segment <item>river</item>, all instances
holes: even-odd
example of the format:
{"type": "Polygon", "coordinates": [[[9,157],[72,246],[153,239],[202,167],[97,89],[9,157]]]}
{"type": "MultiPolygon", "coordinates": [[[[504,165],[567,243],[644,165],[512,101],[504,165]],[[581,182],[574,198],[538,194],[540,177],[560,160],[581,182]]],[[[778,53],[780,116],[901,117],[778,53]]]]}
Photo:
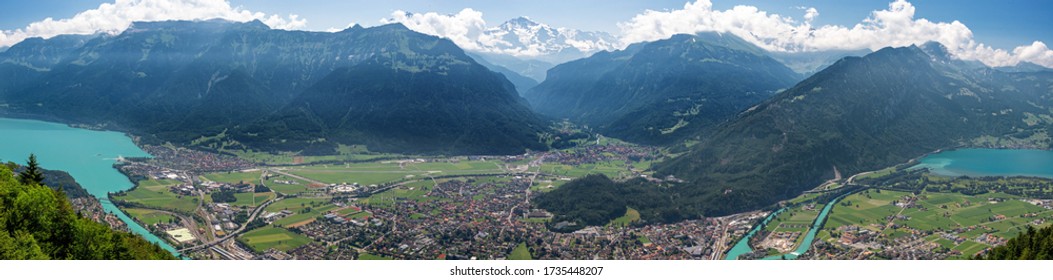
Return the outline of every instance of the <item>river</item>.
{"type": "Polygon", "coordinates": [[[0,160],[24,164],[30,153],[36,155],[41,166],[46,169],[66,171],[89,193],[99,199],[104,209],[114,214],[127,224],[131,231],[177,255],[174,248],[135,222],[108,200],[107,193],[130,189],[134,184],[112,166],[118,157],[147,157],[152,156],[139,148],[123,133],[108,131],[98,131],[74,128],[62,124],[31,120],[0,118],[0,156],[0,160]]]}
{"type": "MultiPolygon", "coordinates": [[[[919,160],[919,164],[910,168],[927,168],[934,174],[946,176],[1029,176],[1053,178],[1053,151],[1041,150],[981,149],[961,149],[931,154],[919,160]]],[[[816,219],[802,242],[795,251],[784,255],[769,256],[763,259],[795,259],[800,255],[805,253],[811,246],[822,222],[833,207],[844,195],[826,204],[816,219]]],[[[786,209],[784,208],[770,215],[729,250],[725,259],[733,260],[754,250],[748,245],[748,240],[769,221],[786,209]]]]}
{"type": "MultiPolygon", "coordinates": [[[[837,202],[848,194],[844,194],[832,200],[826,204],[812,224],[804,239],[798,246],[796,250],[787,254],[765,257],[764,260],[795,259],[806,252],[810,247],[816,236],[827,216],[837,202]]],[[[736,244],[727,254],[725,260],[736,260],[740,256],[752,252],[753,248],[749,244],[749,240],[756,232],[765,227],[765,225],[788,208],[782,208],[769,215],[760,223],[742,238],[736,244]]]]}

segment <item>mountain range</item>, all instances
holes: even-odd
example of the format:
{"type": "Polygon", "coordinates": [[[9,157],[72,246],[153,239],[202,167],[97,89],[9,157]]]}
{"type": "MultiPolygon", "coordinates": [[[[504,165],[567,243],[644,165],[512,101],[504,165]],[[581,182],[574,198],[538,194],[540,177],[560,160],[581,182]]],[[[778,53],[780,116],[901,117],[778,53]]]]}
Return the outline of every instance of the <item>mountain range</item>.
{"type": "MultiPolygon", "coordinates": [[[[138,22],[118,35],[70,35],[23,41],[0,54],[0,113],[36,116],[132,132],[148,143],[173,143],[205,149],[225,150],[294,151],[303,154],[333,154],[340,145],[364,144],[374,151],[427,154],[513,154],[550,148],[542,142],[553,120],[568,119],[606,135],[634,142],[668,147],[678,156],[652,165],[658,177],[672,175],[684,181],[655,187],[647,180],[616,182],[599,177],[567,185],[538,199],[550,206],[576,200],[585,206],[605,203],[588,199],[615,198],[614,212],[630,206],[652,220],[671,221],[703,215],[716,216],[763,208],[811,188],[839,174],[855,174],[894,165],[938,149],[972,147],[1053,148],[1053,71],[1036,65],[991,68],[974,61],[957,60],[939,43],[876,50],[789,54],[768,52],[731,34],[706,32],[635,44],[613,51],[601,50],[589,56],[555,66],[540,80],[500,64],[494,54],[467,53],[449,40],[414,32],[398,23],[368,28],[356,26],[337,32],[276,31],[259,22],[211,21],[138,22]],[[641,198],[662,198],[659,203],[641,198]]],[[[522,19],[502,25],[503,34],[528,34],[538,42],[558,42],[571,33],[522,19]]],[[[558,216],[588,215],[590,221],[620,213],[594,213],[573,207],[554,207],[558,216]]],[[[545,47],[557,53],[570,48],[545,47]]]]}
{"type": "Polygon", "coordinates": [[[708,215],[719,215],[758,208],[796,195],[834,177],[835,172],[852,174],[885,168],[936,150],[964,146],[993,146],[985,138],[1014,139],[1025,148],[1052,148],[1049,137],[1053,127],[1053,72],[1007,73],[974,63],[952,59],[941,44],[929,43],[925,45],[883,49],[861,58],[847,57],[759,105],[741,113],[733,120],[722,125],[684,156],[659,164],[656,168],[659,174],[674,174],[690,182],[676,187],[676,191],[708,215]]]}
{"type": "Polygon", "coordinates": [[[364,29],[357,25],[337,33],[275,30],[258,21],[242,23],[215,20],[195,21],[137,22],[116,36],[76,37],[57,37],[46,40],[27,40],[0,54],[0,72],[19,79],[6,79],[0,86],[0,97],[8,113],[41,115],[70,122],[107,125],[143,135],[146,141],[169,142],[215,148],[260,149],[307,147],[314,153],[332,153],[339,144],[366,144],[380,151],[425,151],[448,153],[519,153],[527,149],[545,149],[533,135],[545,127],[517,94],[513,85],[502,76],[477,63],[449,40],[413,32],[398,23],[364,29]],[[517,141],[507,141],[494,135],[516,135],[517,141]],[[421,130],[422,126],[445,129],[441,131],[421,130]],[[298,134],[308,128],[322,133],[298,134]],[[258,134],[260,127],[268,127],[267,135],[258,134]],[[392,122],[364,122],[381,119],[392,122]],[[414,123],[425,118],[429,123],[414,123]],[[417,138],[402,137],[416,133],[417,138]]]}
{"type": "Polygon", "coordinates": [[[478,51],[486,53],[502,54],[535,59],[555,64],[583,57],[589,54],[604,50],[612,50],[617,48],[620,44],[615,36],[605,32],[589,31],[584,31],[568,28],[558,28],[534,21],[526,17],[517,17],[484,31],[484,37],[491,42],[479,42],[485,47],[478,51]]]}
{"type": "MultiPolygon", "coordinates": [[[[486,39],[475,43],[483,48],[473,49],[470,54],[477,60],[484,60],[492,65],[506,69],[517,74],[531,79],[537,83],[545,80],[547,70],[558,64],[573,60],[582,58],[600,51],[608,51],[617,49],[621,44],[616,37],[606,32],[594,31],[584,31],[561,27],[553,27],[543,23],[536,22],[527,17],[517,17],[494,27],[484,30],[482,38],[486,39]]],[[[524,92],[530,88],[519,87],[519,91],[524,92]]],[[[508,77],[515,82],[516,78],[508,77]]]]}
{"type": "Polygon", "coordinates": [[[541,206],[554,211],[558,220],[584,222],[619,214],[601,209],[585,209],[553,205],[572,200],[582,205],[594,205],[602,199],[639,210],[641,217],[651,217],[651,221],[668,222],[702,216],[720,216],[768,207],[780,200],[791,198],[839,174],[853,174],[885,168],[939,149],[962,147],[1004,147],[1005,143],[1013,143],[1012,148],[1053,149],[1053,72],[1007,72],[987,67],[975,62],[956,60],[938,42],[924,45],[882,49],[862,57],[845,57],[808,78],[760,103],[738,113],[698,137],[699,141],[683,154],[653,166],[657,177],[676,176],[679,183],[646,184],[638,180],[621,184],[590,178],[591,184],[569,183],[556,191],[544,194],[536,200],[541,206]],[[641,201],[636,197],[658,197],[672,200],[661,203],[641,201]]]}
{"type": "Polygon", "coordinates": [[[731,34],[710,32],[691,35],[676,35],[668,39],[632,45],[623,50],[611,52],[604,51],[586,58],[559,65],[549,71],[548,78],[525,95],[537,112],[556,118],[565,118],[598,128],[601,133],[630,141],[651,144],[668,144],[697,135],[702,131],[774,95],[777,91],[791,86],[802,77],[770,56],[767,52],[731,34]]]}

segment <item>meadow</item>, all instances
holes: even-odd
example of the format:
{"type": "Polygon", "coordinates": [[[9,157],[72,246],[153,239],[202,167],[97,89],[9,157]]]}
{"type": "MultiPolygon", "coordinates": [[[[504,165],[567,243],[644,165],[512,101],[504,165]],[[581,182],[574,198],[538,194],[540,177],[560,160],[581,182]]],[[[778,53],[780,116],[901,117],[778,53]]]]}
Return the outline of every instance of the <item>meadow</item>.
{"type": "Polygon", "coordinates": [[[263,252],[269,249],[276,249],[282,251],[286,251],[311,243],[311,239],[302,235],[294,233],[286,229],[278,227],[262,227],[248,232],[238,237],[238,240],[249,246],[256,252],[263,252]]]}

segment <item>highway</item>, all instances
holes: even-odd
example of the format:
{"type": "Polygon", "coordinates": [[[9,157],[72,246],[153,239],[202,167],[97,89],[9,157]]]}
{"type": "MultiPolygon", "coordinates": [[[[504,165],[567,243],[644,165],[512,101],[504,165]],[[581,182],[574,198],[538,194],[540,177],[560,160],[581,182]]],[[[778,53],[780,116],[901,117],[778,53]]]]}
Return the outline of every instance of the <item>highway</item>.
{"type": "MultiPolygon", "coordinates": [[[[279,197],[268,201],[262,204],[255,209],[254,210],[246,221],[240,225],[240,227],[236,230],[231,232],[222,238],[214,240],[210,242],[195,246],[178,250],[178,252],[183,253],[195,251],[202,249],[208,248],[214,245],[218,244],[231,238],[235,237],[245,230],[248,224],[249,224],[269,205],[274,202],[283,199],[279,197]]],[[[265,180],[261,179],[261,185],[264,185],[265,180]]],[[[261,173],[261,177],[263,176],[261,173]]]]}

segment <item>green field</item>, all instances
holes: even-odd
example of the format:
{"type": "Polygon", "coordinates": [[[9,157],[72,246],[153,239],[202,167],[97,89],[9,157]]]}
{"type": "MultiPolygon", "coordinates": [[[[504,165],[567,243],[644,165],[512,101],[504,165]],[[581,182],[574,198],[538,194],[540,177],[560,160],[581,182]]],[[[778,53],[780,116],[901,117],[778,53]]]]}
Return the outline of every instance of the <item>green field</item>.
{"type": "Polygon", "coordinates": [[[324,198],[315,198],[296,197],[292,198],[286,198],[268,205],[265,210],[269,212],[277,212],[283,210],[288,210],[293,212],[297,212],[306,207],[318,207],[327,204],[329,200],[324,198]]]}
{"type": "Polygon", "coordinates": [[[896,171],[896,167],[890,167],[879,170],[863,175],[857,176],[856,179],[862,179],[877,178],[886,176],[896,171]]]}
{"type": "Polygon", "coordinates": [[[891,202],[911,194],[906,192],[884,191],[868,190],[860,193],[851,195],[843,199],[832,209],[825,227],[827,229],[833,229],[843,225],[858,225],[873,230],[879,230],[880,228],[870,226],[871,224],[884,225],[885,221],[885,217],[898,213],[902,208],[892,205],[891,202]]]}
{"type": "MultiPolygon", "coordinates": [[[[424,201],[435,198],[425,196],[428,194],[432,187],[418,185],[415,187],[407,185],[390,189],[386,191],[372,195],[367,198],[359,201],[372,206],[386,208],[391,207],[395,201],[404,200],[424,201]]],[[[427,186],[432,184],[423,184],[427,186]]]]}
{"type": "Polygon", "coordinates": [[[181,182],[176,180],[164,179],[157,180],[144,180],[139,182],[139,187],[147,188],[153,190],[159,190],[164,189],[170,186],[177,185],[181,184],[181,182]]]}
{"type": "Polygon", "coordinates": [[[803,205],[795,207],[781,213],[765,227],[768,232],[787,231],[806,231],[814,222],[818,215],[820,209],[823,205],[815,205],[812,210],[805,210],[803,205]]]}
{"type": "Polygon", "coordinates": [[[127,192],[122,196],[115,196],[114,200],[120,200],[132,203],[137,203],[149,208],[172,210],[183,212],[193,212],[197,207],[199,198],[195,196],[189,197],[176,194],[168,190],[168,186],[177,185],[181,182],[170,180],[145,180],[139,182],[138,186],[132,190],[127,192]]]}
{"type": "Polygon", "coordinates": [[[255,185],[259,185],[259,180],[261,176],[261,171],[255,171],[251,172],[240,172],[218,173],[212,173],[201,176],[210,181],[233,184],[237,184],[242,182],[255,185]]]}
{"type": "Polygon", "coordinates": [[[532,260],[532,257],[526,243],[519,243],[510,254],[508,258],[510,260],[532,260]]]}
{"type": "Polygon", "coordinates": [[[294,160],[298,157],[302,160],[302,164],[333,161],[358,161],[371,160],[379,158],[392,157],[400,156],[393,154],[373,153],[369,152],[365,146],[357,145],[348,146],[344,145],[339,145],[337,151],[338,155],[316,156],[300,156],[294,153],[281,153],[277,154],[271,153],[240,150],[224,150],[234,154],[243,159],[258,163],[273,165],[286,165],[297,164],[294,160]]]}
{"type": "Polygon", "coordinates": [[[382,184],[415,179],[425,179],[431,176],[466,175],[504,173],[502,161],[465,161],[454,162],[405,162],[401,163],[393,161],[385,162],[354,163],[325,165],[313,165],[289,168],[285,171],[293,174],[330,184],[351,183],[358,183],[362,185],[382,184]]]}
{"type": "Polygon", "coordinates": [[[311,243],[311,239],[305,236],[294,233],[283,228],[273,227],[262,227],[248,232],[237,238],[242,242],[248,245],[258,252],[262,252],[272,248],[282,251],[286,251],[311,243]]]}
{"type": "Polygon", "coordinates": [[[284,210],[292,211],[294,214],[275,221],[273,224],[279,226],[287,226],[323,216],[326,211],[330,211],[336,209],[335,205],[328,203],[329,199],[319,198],[287,198],[268,205],[265,210],[269,212],[278,212],[284,210]],[[311,212],[303,212],[307,208],[311,208],[311,212]]]}
{"type": "Polygon", "coordinates": [[[336,208],[336,206],[331,204],[327,204],[317,207],[312,207],[311,211],[306,213],[300,212],[295,212],[295,214],[291,215],[275,221],[273,224],[279,226],[286,227],[312,219],[316,219],[321,217],[327,213],[325,212],[332,210],[336,208]]]}
{"type": "Polygon", "coordinates": [[[310,189],[306,183],[296,179],[281,175],[271,178],[266,184],[267,187],[276,192],[279,192],[285,194],[297,194],[306,191],[310,189]],[[291,181],[297,184],[287,184],[277,183],[278,180],[285,181],[291,181]]]}
{"type": "Polygon", "coordinates": [[[245,207],[254,208],[257,206],[262,204],[268,200],[276,198],[276,194],[273,192],[268,192],[264,193],[238,193],[234,194],[236,201],[228,204],[235,207],[245,207]]]}
{"type": "Polygon", "coordinates": [[[964,256],[970,256],[990,246],[974,240],[986,232],[1004,238],[1012,238],[1024,230],[1035,219],[1053,219],[1053,211],[1019,200],[1014,196],[1002,193],[989,193],[977,195],[967,195],[956,193],[935,193],[923,192],[918,195],[914,206],[906,209],[892,205],[893,201],[900,200],[912,194],[905,192],[868,190],[845,198],[833,209],[823,231],[828,238],[830,232],[843,225],[855,225],[874,230],[882,230],[880,238],[890,240],[911,235],[909,228],[925,231],[941,232],[962,229],[971,229],[957,235],[967,240],[959,244],[936,235],[927,236],[926,240],[934,242],[944,248],[961,251],[964,256]],[[907,219],[894,219],[893,224],[904,228],[896,229],[880,229],[885,225],[887,217],[898,213],[907,219]],[[1037,217],[1023,217],[1024,214],[1033,214],[1037,217]]]}
{"type": "Polygon", "coordinates": [[[172,221],[178,222],[179,219],[169,214],[159,211],[150,209],[134,208],[126,208],[121,210],[125,212],[130,216],[135,218],[144,224],[149,225],[160,223],[168,223],[172,221]]]}
{"type": "Polygon", "coordinates": [[[627,208],[626,213],[622,216],[611,221],[608,225],[609,226],[625,227],[630,225],[631,223],[640,220],[640,213],[635,209],[631,208],[627,208]]]}

